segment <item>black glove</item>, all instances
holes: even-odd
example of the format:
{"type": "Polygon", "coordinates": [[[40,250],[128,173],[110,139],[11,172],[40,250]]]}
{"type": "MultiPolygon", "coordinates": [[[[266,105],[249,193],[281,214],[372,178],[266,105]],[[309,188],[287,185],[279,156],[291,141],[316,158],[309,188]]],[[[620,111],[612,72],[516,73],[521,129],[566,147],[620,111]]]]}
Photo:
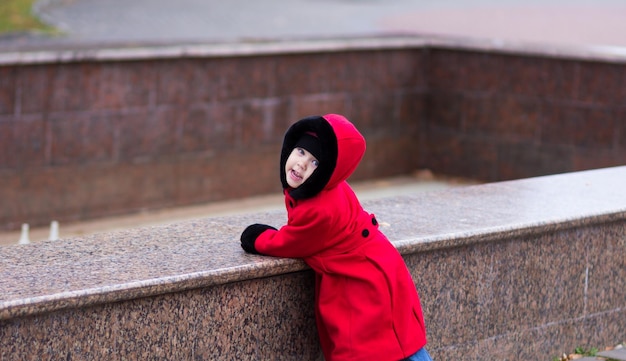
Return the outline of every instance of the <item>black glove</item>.
{"type": "Polygon", "coordinates": [[[252,224],[245,229],[242,233],[241,238],[241,246],[246,252],[256,254],[261,254],[255,249],[255,244],[256,240],[260,234],[269,229],[278,230],[271,226],[263,224],[252,224]]]}

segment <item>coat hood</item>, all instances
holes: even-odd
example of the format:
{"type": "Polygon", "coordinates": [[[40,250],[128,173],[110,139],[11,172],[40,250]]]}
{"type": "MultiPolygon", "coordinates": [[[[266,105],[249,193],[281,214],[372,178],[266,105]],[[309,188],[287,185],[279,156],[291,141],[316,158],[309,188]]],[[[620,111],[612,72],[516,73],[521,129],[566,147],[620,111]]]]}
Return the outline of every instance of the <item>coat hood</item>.
{"type": "Polygon", "coordinates": [[[323,190],[332,188],[341,182],[347,180],[357,167],[365,152],[366,146],[365,139],[351,122],[342,115],[334,114],[329,114],[322,116],[312,116],[299,120],[288,129],[285,135],[281,152],[280,167],[280,176],[283,189],[289,189],[286,178],[285,167],[287,159],[301,136],[306,133],[314,133],[320,141],[322,148],[320,156],[318,160],[320,164],[308,180],[296,189],[291,189],[288,193],[295,199],[303,199],[313,197],[323,190]]]}

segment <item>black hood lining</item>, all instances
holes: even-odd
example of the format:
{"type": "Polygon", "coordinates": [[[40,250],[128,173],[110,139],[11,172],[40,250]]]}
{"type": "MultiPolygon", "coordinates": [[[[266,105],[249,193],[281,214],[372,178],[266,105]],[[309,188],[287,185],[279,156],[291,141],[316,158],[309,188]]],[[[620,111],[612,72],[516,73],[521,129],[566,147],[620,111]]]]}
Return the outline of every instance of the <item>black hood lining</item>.
{"type": "Polygon", "coordinates": [[[310,198],[316,195],[324,189],[328,183],[336,167],[338,152],[338,148],[336,136],[332,127],[326,119],[321,116],[312,116],[302,119],[292,125],[285,134],[281,152],[280,167],[280,176],[282,185],[285,190],[289,188],[286,178],[285,167],[287,159],[302,135],[308,132],[312,132],[316,134],[321,144],[321,155],[317,157],[320,164],[313,173],[310,178],[297,188],[290,190],[290,196],[296,199],[303,199],[310,198]]]}

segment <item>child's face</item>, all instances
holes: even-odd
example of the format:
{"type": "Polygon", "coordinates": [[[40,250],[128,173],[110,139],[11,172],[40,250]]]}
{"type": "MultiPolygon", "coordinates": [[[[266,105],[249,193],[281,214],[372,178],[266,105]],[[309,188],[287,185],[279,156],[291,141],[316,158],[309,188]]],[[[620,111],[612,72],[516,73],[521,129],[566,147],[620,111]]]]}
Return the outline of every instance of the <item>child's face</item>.
{"type": "Polygon", "coordinates": [[[285,172],[288,185],[293,188],[296,188],[303,184],[311,175],[319,165],[318,160],[308,151],[302,148],[296,147],[292,151],[285,164],[285,172]]]}

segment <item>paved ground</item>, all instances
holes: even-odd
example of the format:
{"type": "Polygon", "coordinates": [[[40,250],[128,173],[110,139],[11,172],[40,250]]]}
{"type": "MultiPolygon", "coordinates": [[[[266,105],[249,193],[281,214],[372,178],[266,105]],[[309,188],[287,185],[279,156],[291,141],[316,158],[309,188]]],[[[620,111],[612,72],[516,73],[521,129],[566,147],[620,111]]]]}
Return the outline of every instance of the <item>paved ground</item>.
{"type": "MultiPolygon", "coordinates": [[[[61,223],[59,227],[59,238],[64,238],[150,225],[163,224],[190,219],[242,213],[284,209],[283,196],[279,193],[264,195],[244,199],[190,206],[149,211],[143,213],[70,223],[61,223]]],[[[412,194],[474,184],[471,180],[435,177],[429,171],[422,171],[412,175],[362,182],[353,183],[353,187],[362,202],[373,199],[395,196],[412,194]]],[[[28,230],[31,243],[49,239],[50,227],[41,227],[28,230]]],[[[20,237],[20,231],[12,231],[10,232],[0,232],[0,246],[4,245],[17,244],[20,237]]]]}
{"type": "Polygon", "coordinates": [[[626,46],[626,2],[622,0],[253,0],[131,0],[40,0],[36,12],[48,22],[63,30],[66,36],[55,39],[47,39],[35,36],[5,36],[0,38],[0,45],[44,43],[145,42],[182,42],[209,41],[224,42],[261,39],[351,36],[402,33],[450,35],[499,39],[503,40],[582,45],[588,44],[626,46]]]}

